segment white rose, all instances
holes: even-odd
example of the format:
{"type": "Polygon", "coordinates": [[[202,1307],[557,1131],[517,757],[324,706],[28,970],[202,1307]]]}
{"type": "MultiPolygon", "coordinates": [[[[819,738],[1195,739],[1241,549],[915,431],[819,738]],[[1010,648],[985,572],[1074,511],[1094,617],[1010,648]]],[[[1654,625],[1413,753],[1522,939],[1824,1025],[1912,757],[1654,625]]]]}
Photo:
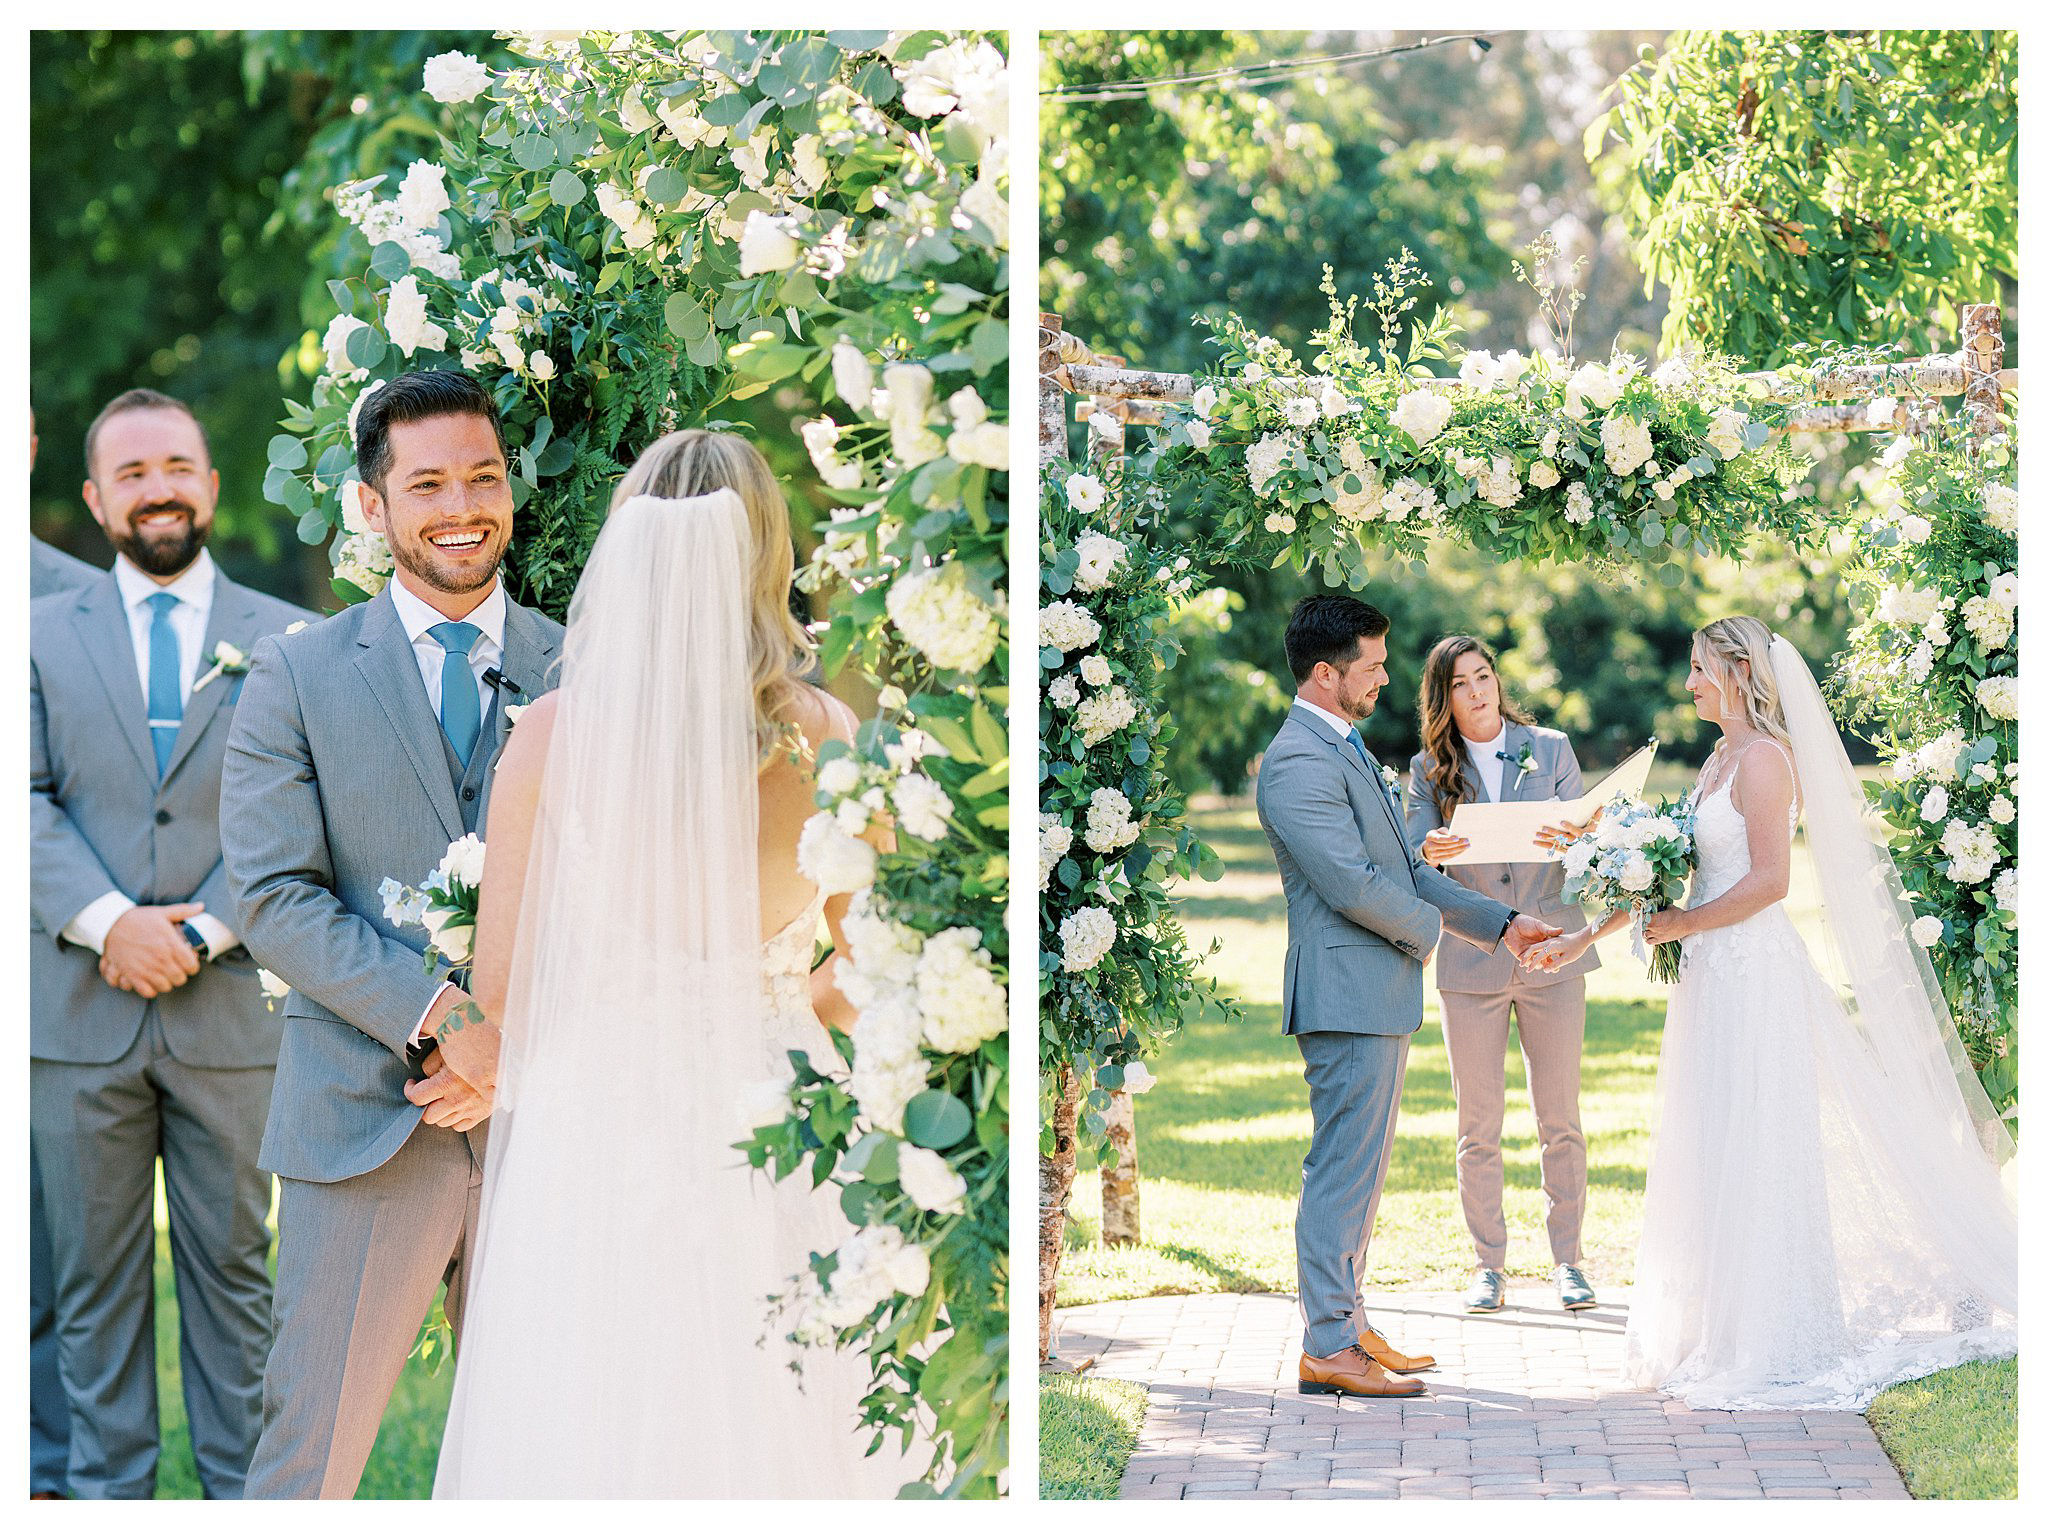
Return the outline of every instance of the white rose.
{"type": "Polygon", "coordinates": [[[1143,1061],[1139,1060],[1125,1064],[1123,1090],[1134,1096],[1148,1092],[1156,1085],[1157,1079],[1143,1061]]]}
{"type": "Polygon", "coordinates": [[[607,181],[596,184],[595,197],[601,213],[621,231],[627,249],[640,249],[651,243],[659,232],[656,223],[643,206],[634,197],[607,181]]]}
{"type": "Polygon", "coordinates": [[[1715,414],[1707,432],[1707,443],[1724,460],[1731,460],[1741,453],[1745,443],[1744,434],[1748,418],[1744,410],[1724,409],[1715,414]]]}
{"type": "Polygon", "coordinates": [[[636,135],[653,127],[657,119],[647,107],[640,91],[636,88],[630,88],[620,97],[618,117],[620,124],[628,133],[636,135]]]}
{"type": "Polygon", "coordinates": [[[1647,857],[1639,851],[1630,851],[1618,881],[1623,889],[1632,892],[1646,891],[1655,880],[1655,872],[1647,857]]]}
{"type": "Polygon", "coordinates": [[[1190,402],[1192,409],[1197,416],[1206,420],[1213,410],[1218,398],[1217,392],[1212,385],[1205,384],[1193,393],[1190,402]]]}
{"type": "Polygon", "coordinates": [[[1461,383],[1480,391],[1490,390],[1499,378],[1499,369],[1491,353],[1484,351],[1470,351],[1463,359],[1458,373],[1461,383]]]}
{"type": "Polygon", "coordinates": [[[291,991],[289,984],[275,974],[266,969],[258,968],[259,988],[268,999],[277,1000],[287,997],[291,991]]]}
{"type": "Polygon", "coordinates": [[[906,1143],[899,1147],[897,1155],[899,1184],[915,1205],[925,1212],[942,1215],[958,1214],[965,1210],[966,1180],[951,1168],[939,1153],[906,1143]]]}
{"type": "Polygon", "coordinates": [[[741,1128],[749,1133],[779,1125],[790,1113],[789,1091],[794,1081],[794,1075],[786,1057],[778,1055],[773,1065],[775,1069],[771,1076],[748,1085],[742,1090],[738,1114],[741,1128]]]}
{"type": "Polygon", "coordinates": [[[398,212],[408,227],[424,231],[434,227],[440,214],[448,210],[451,204],[446,187],[444,168],[424,161],[414,161],[408,169],[395,199],[398,212]]]}
{"type": "Polygon", "coordinates": [[[1560,473],[1552,462],[1540,459],[1531,465],[1527,482],[1536,489],[1547,489],[1555,486],[1561,479],[1560,473]]]}
{"type": "Polygon", "coordinates": [[[742,276],[749,276],[790,269],[802,259],[802,245],[793,236],[794,220],[776,217],[758,209],[750,213],[739,240],[742,276]]]}
{"type": "Polygon", "coordinates": [[[2014,822],[2016,815],[2016,806],[2010,797],[2001,794],[1993,797],[1988,806],[1988,814],[1992,821],[2002,826],[2014,822]]]}
{"type": "Polygon", "coordinates": [[[1301,428],[1315,424],[1321,414],[1314,397],[1298,396],[1286,400],[1282,406],[1282,414],[1290,425],[1301,428]]]}
{"type": "Polygon", "coordinates": [[[452,923],[458,916],[454,910],[429,908],[421,915],[421,922],[428,932],[430,946],[451,963],[458,964],[469,959],[472,954],[475,930],[473,924],[456,925],[452,923]]]}
{"type": "Polygon", "coordinates": [[[1316,402],[1324,417],[1333,420],[1361,411],[1361,406],[1346,396],[1333,380],[1325,380],[1316,396],[1316,402]]]}
{"type": "Polygon", "coordinates": [[[1912,937],[1920,946],[1931,948],[1939,943],[1943,934],[1943,921],[1938,917],[1931,915],[1923,915],[1913,920],[1911,926],[1912,937]]]}
{"type": "Polygon", "coordinates": [[[1185,424],[1189,443],[1198,450],[1206,451],[1211,443],[1212,433],[1210,425],[1201,419],[1191,419],[1185,424]]]}
{"type": "Polygon", "coordinates": [[[435,100],[449,105],[469,102],[489,87],[491,76],[489,69],[476,58],[458,51],[451,51],[428,58],[423,69],[423,89],[435,100]]]}
{"type": "Polygon", "coordinates": [[[832,813],[818,812],[807,820],[800,835],[797,856],[799,870],[828,896],[845,892],[858,892],[873,883],[878,858],[872,845],[843,832],[832,813]]]}
{"type": "Polygon", "coordinates": [[[1564,409],[1572,418],[1585,418],[1589,407],[1606,410],[1619,398],[1623,379],[1601,364],[1588,362],[1577,369],[1567,383],[1564,409]]]}
{"type": "Polygon", "coordinates": [[[1565,851],[1562,864],[1566,874],[1575,876],[1582,874],[1591,866],[1597,852],[1596,844],[1589,839],[1582,838],[1573,842],[1565,851]]]}
{"type": "Polygon", "coordinates": [[[891,452],[907,466],[915,466],[944,454],[944,444],[940,437],[926,426],[934,390],[933,376],[927,368],[913,363],[890,363],[884,367],[883,378],[886,408],[881,394],[877,394],[875,407],[885,413],[891,429],[891,452]]]}
{"type": "Polygon", "coordinates": [[[439,351],[445,347],[448,331],[426,318],[426,296],[420,291],[416,276],[409,273],[393,284],[390,290],[385,318],[386,330],[392,342],[409,358],[418,350],[439,351]]]}
{"type": "Polygon", "coordinates": [[[1109,662],[1101,654],[1090,654],[1083,659],[1080,666],[1080,677],[1091,685],[1100,686],[1109,684],[1113,676],[1109,662]]]}
{"type": "Polygon", "coordinates": [[[907,773],[896,782],[890,794],[900,825],[916,838],[933,843],[943,840],[947,834],[951,800],[944,787],[922,773],[907,773]]]}
{"type": "Polygon", "coordinates": [[[1994,575],[1989,581],[1989,594],[1991,598],[2009,611],[2016,610],[2019,600],[2016,571],[2006,571],[1994,575]]]}
{"type": "Polygon", "coordinates": [[[701,116],[696,98],[686,96],[658,100],[655,114],[682,148],[689,149],[705,143],[720,144],[726,139],[726,128],[710,126],[701,116]]]}
{"type": "Polygon", "coordinates": [[[1392,423],[1412,437],[1418,449],[1437,437],[1448,423],[1452,413],[1451,401],[1425,389],[1402,394],[1391,416],[1392,423]]]}
{"type": "Polygon", "coordinates": [[[858,347],[843,339],[834,345],[831,355],[831,366],[835,389],[840,398],[856,409],[864,412],[868,409],[874,386],[872,366],[858,347]]]}
{"type": "Polygon", "coordinates": [[[1100,508],[1104,500],[1106,491],[1100,479],[1094,475],[1083,473],[1073,473],[1065,480],[1065,492],[1068,504],[1081,514],[1092,515],[1100,508]]]}
{"type": "Polygon", "coordinates": [[[370,327],[362,320],[350,314],[337,314],[329,323],[322,340],[328,373],[337,379],[349,380],[366,376],[366,370],[358,367],[347,358],[346,349],[347,341],[354,332],[370,327]]]}
{"type": "Polygon", "coordinates": [[[1947,817],[1949,809],[1949,798],[1946,789],[1937,784],[1929,790],[1922,799],[1919,814],[1922,821],[1932,824],[1941,822],[1947,817]]]}
{"type": "Polygon", "coordinates": [[[858,762],[849,755],[839,755],[824,764],[817,773],[817,783],[820,790],[835,798],[849,795],[858,789],[861,775],[858,762]]]}
{"type": "Polygon", "coordinates": [[[1076,589],[1091,593],[1105,588],[1112,583],[1127,557],[1127,545],[1113,538],[1091,531],[1080,538],[1075,548],[1079,561],[1074,580],[1076,589]]]}
{"type": "Polygon", "coordinates": [[[1898,518],[1896,525],[1900,541],[1908,545],[1918,545],[1927,541],[1932,531],[1932,523],[1924,517],[1911,513],[1903,513],[1898,518]]]}
{"type": "Polygon", "coordinates": [[[536,349],[529,354],[529,366],[531,375],[536,381],[545,382],[552,380],[556,374],[555,365],[549,355],[543,351],[536,349]]]}

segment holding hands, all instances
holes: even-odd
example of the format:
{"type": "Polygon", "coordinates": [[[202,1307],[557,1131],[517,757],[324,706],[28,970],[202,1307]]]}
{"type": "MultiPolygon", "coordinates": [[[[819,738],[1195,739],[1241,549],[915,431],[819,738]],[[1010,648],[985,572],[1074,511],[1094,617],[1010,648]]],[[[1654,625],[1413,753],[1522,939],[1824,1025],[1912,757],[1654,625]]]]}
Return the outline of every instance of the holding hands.
{"type": "Polygon", "coordinates": [[[405,1084],[405,1095],[412,1104],[424,1107],[426,1124],[467,1132],[488,1117],[494,1105],[502,1030],[489,1022],[471,997],[452,987],[445,988],[430,1009],[424,1031],[439,1043],[422,1064],[428,1077],[405,1084]]]}
{"type": "Polygon", "coordinates": [[[1532,966],[1531,953],[1549,944],[1554,944],[1563,933],[1561,928],[1547,924],[1529,915],[1517,913],[1501,937],[1502,942],[1524,967],[1532,966]]]}

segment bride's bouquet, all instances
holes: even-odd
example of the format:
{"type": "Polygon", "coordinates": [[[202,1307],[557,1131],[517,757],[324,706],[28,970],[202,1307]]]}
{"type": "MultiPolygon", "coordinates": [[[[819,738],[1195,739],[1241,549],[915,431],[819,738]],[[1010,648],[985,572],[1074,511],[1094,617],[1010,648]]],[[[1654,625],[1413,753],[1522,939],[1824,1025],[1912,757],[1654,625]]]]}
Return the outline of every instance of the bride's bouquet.
{"type": "MultiPolygon", "coordinates": [[[[1564,854],[1565,896],[1581,906],[1595,923],[1621,910],[1629,911],[1636,955],[1645,958],[1644,926],[1652,914],[1676,905],[1696,864],[1693,815],[1687,801],[1663,801],[1653,808],[1635,797],[1618,797],[1604,809],[1599,828],[1573,842],[1564,854]]],[[[1655,981],[1674,982],[1680,973],[1682,944],[1672,940],[1647,949],[1649,974],[1655,981]]]]}
{"type": "Polygon", "coordinates": [[[476,922],[486,845],[473,832],[451,843],[435,870],[417,889],[387,877],[379,886],[385,918],[396,927],[423,926],[430,940],[422,957],[429,972],[442,960],[450,966],[452,979],[462,986],[473,957],[476,922]]]}

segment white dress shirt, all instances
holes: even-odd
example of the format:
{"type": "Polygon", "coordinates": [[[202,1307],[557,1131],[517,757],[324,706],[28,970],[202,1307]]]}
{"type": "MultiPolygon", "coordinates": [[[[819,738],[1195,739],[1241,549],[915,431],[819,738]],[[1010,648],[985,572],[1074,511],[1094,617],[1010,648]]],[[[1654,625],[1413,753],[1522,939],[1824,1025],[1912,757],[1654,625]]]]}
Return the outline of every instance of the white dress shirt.
{"type": "Polygon", "coordinates": [[[1465,750],[1480,778],[1486,793],[1486,801],[1501,802],[1505,762],[1499,756],[1505,734],[1505,723],[1491,740],[1479,741],[1463,738],[1465,750]]]}
{"type": "MultiPolygon", "coordinates": [[[[387,586],[418,663],[431,712],[440,717],[445,650],[428,629],[450,620],[405,587],[401,580],[394,576],[387,586]]],[[[488,718],[490,703],[483,676],[498,665],[503,655],[507,600],[501,580],[496,580],[485,600],[461,620],[479,629],[480,635],[469,653],[470,668],[478,688],[480,718],[488,718]]],[[[442,994],[456,985],[444,983],[421,1015],[409,1039],[414,1046],[424,1039],[425,1021],[442,994]]]]}
{"type": "MultiPolygon", "coordinates": [[[[148,696],[151,636],[156,612],[147,602],[159,592],[178,597],[168,619],[178,644],[181,699],[188,707],[192,689],[204,665],[202,650],[216,587],[217,569],[204,547],[192,564],[174,580],[162,585],[144,573],[123,554],[117,556],[112,569],[128,620],[138,681],[146,704],[148,696]]],[[[103,895],[73,917],[61,933],[64,939],[104,954],[105,941],[114,924],[137,903],[117,889],[103,895]]],[[[239,943],[239,936],[211,911],[196,915],[189,921],[207,942],[211,957],[217,957],[239,943]]]]}
{"type": "MultiPolygon", "coordinates": [[[[430,709],[438,719],[441,714],[441,685],[445,651],[428,629],[450,620],[407,589],[396,576],[387,585],[420,669],[430,709]]],[[[500,579],[483,602],[461,620],[479,629],[480,635],[469,653],[469,664],[478,689],[480,719],[489,714],[490,702],[483,679],[486,672],[498,667],[503,655],[507,599],[500,579]]]]}
{"type": "Polygon", "coordinates": [[[1354,725],[1336,714],[1298,695],[1294,699],[1294,705],[1303,709],[1319,718],[1348,745],[1354,731],[1354,725]]]}

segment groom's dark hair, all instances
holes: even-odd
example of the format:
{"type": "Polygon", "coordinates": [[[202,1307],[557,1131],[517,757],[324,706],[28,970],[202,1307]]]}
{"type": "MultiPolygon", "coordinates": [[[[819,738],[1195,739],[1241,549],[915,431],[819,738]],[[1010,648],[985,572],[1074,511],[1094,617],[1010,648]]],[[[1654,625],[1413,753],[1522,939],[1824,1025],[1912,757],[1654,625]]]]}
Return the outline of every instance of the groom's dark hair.
{"type": "Polygon", "coordinates": [[[358,470],[362,480],[382,494],[391,463],[390,426],[447,415],[473,415],[486,419],[492,427],[501,455],[506,451],[502,422],[488,392],[468,374],[451,370],[423,370],[396,376],[364,399],[356,422],[355,443],[358,470]]]}
{"type": "Polygon", "coordinates": [[[1390,620],[1378,609],[1347,594],[1308,596],[1295,605],[1284,638],[1289,668],[1298,685],[1307,682],[1318,663],[1327,662],[1341,669],[1357,657],[1359,640],[1381,636],[1390,629],[1390,620]]]}

